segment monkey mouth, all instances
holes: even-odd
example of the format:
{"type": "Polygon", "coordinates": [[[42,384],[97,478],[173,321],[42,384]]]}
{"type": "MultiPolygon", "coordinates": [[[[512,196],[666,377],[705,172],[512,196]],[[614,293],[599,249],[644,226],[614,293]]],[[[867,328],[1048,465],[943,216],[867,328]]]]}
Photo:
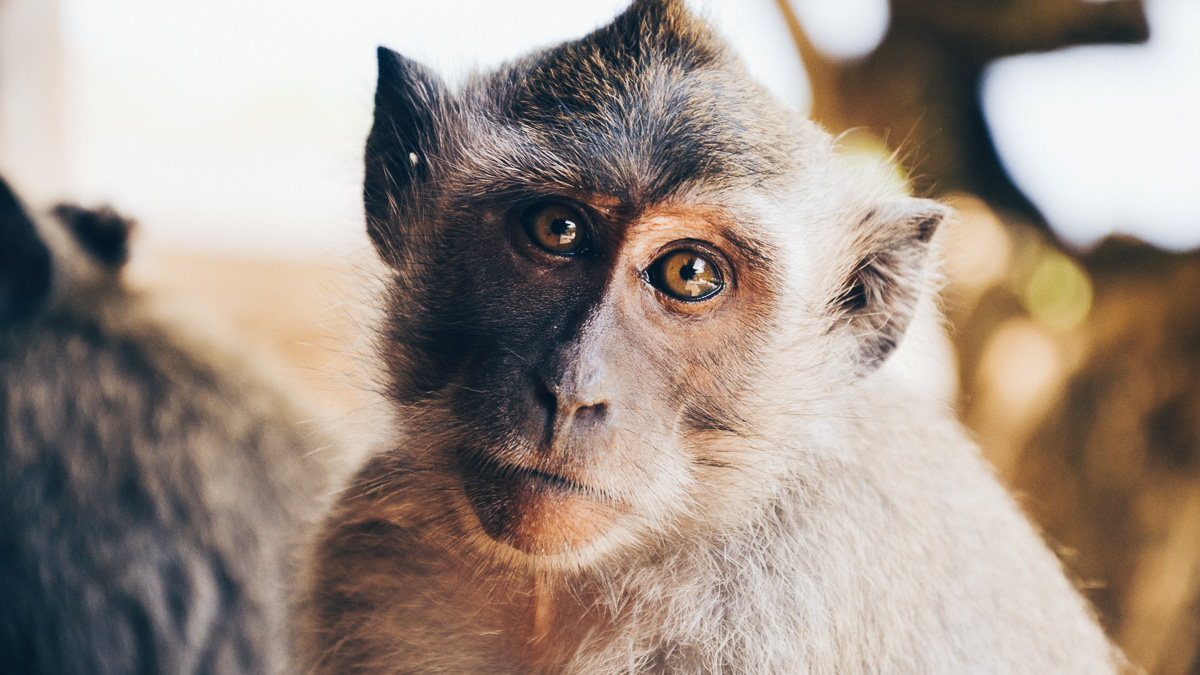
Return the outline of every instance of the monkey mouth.
{"type": "Polygon", "coordinates": [[[553,555],[579,549],[602,536],[620,513],[620,503],[602,491],[557,474],[541,470],[502,463],[478,453],[464,453],[459,456],[459,470],[463,480],[464,492],[485,533],[493,539],[528,554],[553,555]]]}

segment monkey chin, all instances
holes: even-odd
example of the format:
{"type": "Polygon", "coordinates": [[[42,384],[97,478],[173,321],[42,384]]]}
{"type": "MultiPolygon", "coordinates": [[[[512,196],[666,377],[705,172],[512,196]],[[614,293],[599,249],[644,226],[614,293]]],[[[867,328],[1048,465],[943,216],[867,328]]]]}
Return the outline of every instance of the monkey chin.
{"type": "Polygon", "coordinates": [[[477,459],[460,463],[465,495],[483,530],[492,539],[530,556],[556,556],[581,552],[597,543],[609,532],[623,510],[620,502],[598,491],[560,476],[531,469],[502,466],[490,461],[477,459]]]}

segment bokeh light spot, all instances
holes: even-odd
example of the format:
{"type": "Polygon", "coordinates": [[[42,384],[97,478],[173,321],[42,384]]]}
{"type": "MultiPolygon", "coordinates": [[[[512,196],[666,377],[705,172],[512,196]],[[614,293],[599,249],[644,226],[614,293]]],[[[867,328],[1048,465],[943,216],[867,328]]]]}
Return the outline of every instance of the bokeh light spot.
{"type": "Polygon", "coordinates": [[[1041,325],[1050,330],[1059,332],[1076,327],[1086,318],[1091,309],[1093,294],[1091,282],[1086,272],[1071,258],[1050,249],[1044,249],[1045,253],[1034,268],[1023,289],[1022,300],[1028,312],[1041,325]]]}

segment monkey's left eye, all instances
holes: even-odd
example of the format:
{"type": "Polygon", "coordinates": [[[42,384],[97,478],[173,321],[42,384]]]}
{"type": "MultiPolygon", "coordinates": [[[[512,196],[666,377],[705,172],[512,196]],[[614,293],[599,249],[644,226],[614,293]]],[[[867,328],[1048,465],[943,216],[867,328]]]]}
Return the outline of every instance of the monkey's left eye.
{"type": "Polygon", "coordinates": [[[671,252],[663,256],[653,263],[648,272],[648,280],[658,289],[678,299],[688,301],[697,301],[706,299],[715,295],[724,287],[724,280],[718,265],[708,257],[695,251],[684,249],[671,252]]]}
{"type": "Polygon", "coordinates": [[[529,239],[543,249],[555,255],[568,256],[575,255],[584,249],[587,237],[584,217],[574,208],[555,202],[541,202],[526,208],[521,215],[522,224],[529,239]]]}

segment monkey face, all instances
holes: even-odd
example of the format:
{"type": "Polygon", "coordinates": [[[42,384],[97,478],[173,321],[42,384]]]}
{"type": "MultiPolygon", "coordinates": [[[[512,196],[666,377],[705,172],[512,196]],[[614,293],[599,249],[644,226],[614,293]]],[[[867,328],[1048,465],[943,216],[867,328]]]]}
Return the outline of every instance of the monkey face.
{"type": "Polygon", "coordinates": [[[430,481],[415,493],[441,499],[474,538],[533,558],[598,553],[641,536],[662,537],[711,516],[733,494],[745,497],[779,482],[785,445],[749,449],[762,436],[754,410],[785,399],[794,409],[773,416],[777,421],[812,417],[797,389],[811,370],[817,397],[839,384],[828,373],[869,372],[896,346],[918,295],[924,248],[941,214],[914,200],[883,205],[873,187],[847,194],[827,137],[783,108],[753,83],[721,42],[678,3],[638,2],[613,23],[578,41],[519,60],[453,94],[427,69],[381,47],[375,121],[367,143],[364,193],[369,235],[393,274],[381,347],[405,436],[403,452],[430,481]],[[777,398],[770,389],[777,373],[789,391],[777,398]]]}
{"type": "Polygon", "coordinates": [[[428,346],[425,361],[438,367],[420,379],[423,389],[404,394],[422,410],[437,407],[439,446],[461,478],[463,495],[486,535],[526,553],[550,554],[579,550],[609,535],[624,520],[661,522],[662,510],[686,504],[696,478],[694,462],[703,460],[686,449],[686,435],[698,429],[728,428],[738,423],[736,397],[752,354],[751,327],[770,320],[764,289],[773,283],[754,261],[756,249],[741,238],[730,215],[717,208],[666,204],[642,209],[601,196],[540,195],[533,199],[456,207],[454,221],[443,223],[438,290],[425,300],[420,343],[428,346]]]}

